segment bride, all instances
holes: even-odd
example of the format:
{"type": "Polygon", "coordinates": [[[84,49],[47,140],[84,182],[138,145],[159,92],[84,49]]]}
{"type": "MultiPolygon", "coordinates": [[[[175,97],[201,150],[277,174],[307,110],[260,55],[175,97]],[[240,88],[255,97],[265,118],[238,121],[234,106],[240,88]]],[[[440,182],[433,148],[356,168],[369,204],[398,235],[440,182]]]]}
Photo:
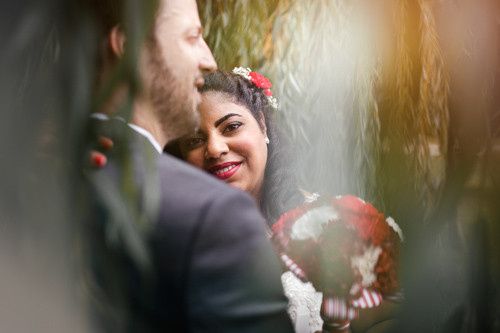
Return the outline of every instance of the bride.
{"type": "MultiPolygon", "coordinates": [[[[246,68],[236,68],[231,72],[218,71],[207,75],[202,90],[202,101],[200,107],[201,121],[199,131],[167,145],[166,151],[209,173],[223,181],[248,193],[255,198],[266,220],[271,224],[284,212],[300,204],[306,199],[297,186],[292,173],[290,152],[275,125],[277,103],[270,92],[271,84],[267,78],[246,68]]],[[[305,333],[321,331],[323,322],[320,316],[322,294],[316,291],[310,283],[303,283],[290,272],[286,272],[281,276],[285,292],[289,300],[289,313],[294,323],[296,332],[305,333]]],[[[374,322],[379,322],[388,316],[384,315],[372,314],[366,316],[364,321],[360,319],[353,321],[353,332],[358,326],[363,332],[374,322]]],[[[349,325],[342,325],[335,331],[342,332],[349,332],[349,325]]],[[[385,312],[384,306],[378,306],[385,312]]]]}

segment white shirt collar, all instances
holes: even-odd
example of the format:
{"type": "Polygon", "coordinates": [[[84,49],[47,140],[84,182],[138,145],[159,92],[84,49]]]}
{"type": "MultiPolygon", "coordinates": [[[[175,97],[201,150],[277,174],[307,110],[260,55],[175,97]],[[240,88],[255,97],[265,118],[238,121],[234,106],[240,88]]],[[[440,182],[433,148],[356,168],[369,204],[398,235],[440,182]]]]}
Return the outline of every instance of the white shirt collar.
{"type": "MultiPolygon", "coordinates": [[[[145,129],[141,127],[131,123],[127,123],[128,126],[136,132],[145,137],[153,146],[158,152],[160,154],[162,154],[163,150],[161,146],[156,140],[150,132],[145,129]]],[[[108,120],[111,118],[107,115],[102,113],[91,113],[91,118],[102,120],[108,120]]],[[[112,117],[121,121],[126,122],[124,118],[118,117],[112,117]]]]}

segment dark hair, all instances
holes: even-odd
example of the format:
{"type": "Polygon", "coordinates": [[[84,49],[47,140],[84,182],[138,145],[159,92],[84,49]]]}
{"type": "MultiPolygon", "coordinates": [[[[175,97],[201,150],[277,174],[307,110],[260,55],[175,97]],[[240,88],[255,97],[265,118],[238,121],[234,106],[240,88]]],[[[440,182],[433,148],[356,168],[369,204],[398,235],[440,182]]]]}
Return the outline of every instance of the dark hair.
{"type": "MultiPolygon", "coordinates": [[[[247,108],[260,125],[262,114],[267,130],[267,135],[270,141],[268,145],[268,155],[260,201],[261,210],[269,224],[273,224],[282,213],[302,202],[303,198],[298,189],[292,170],[292,161],[288,143],[276,125],[276,111],[270,104],[269,100],[262,90],[244,77],[230,72],[217,71],[205,75],[205,84],[200,90],[202,94],[208,92],[217,92],[225,94],[232,98],[234,102],[247,108]]],[[[166,146],[166,152],[182,158],[177,141],[166,146]]]]}
{"type": "Polygon", "coordinates": [[[101,34],[105,34],[109,32],[113,27],[119,25],[124,26],[125,0],[80,0],[85,3],[89,9],[96,23],[101,34]]]}
{"type": "Polygon", "coordinates": [[[160,5],[161,0],[148,0],[144,2],[140,1],[112,0],[80,0],[86,8],[88,8],[101,34],[107,34],[114,26],[120,26],[125,30],[126,25],[137,25],[147,27],[150,17],[154,17],[160,5]]]}

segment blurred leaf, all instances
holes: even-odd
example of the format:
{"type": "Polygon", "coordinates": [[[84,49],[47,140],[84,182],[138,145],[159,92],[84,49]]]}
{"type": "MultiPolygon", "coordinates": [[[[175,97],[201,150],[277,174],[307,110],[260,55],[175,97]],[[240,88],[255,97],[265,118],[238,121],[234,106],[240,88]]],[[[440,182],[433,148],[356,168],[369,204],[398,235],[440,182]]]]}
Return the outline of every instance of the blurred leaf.
{"type": "Polygon", "coordinates": [[[270,31],[272,14],[279,0],[260,1],[222,0],[207,0],[205,1],[198,1],[199,10],[201,18],[205,31],[205,36],[207,43],[211,49],[220,68],[224,70],[230,70],[235,67],[240,66],[250,67],[254,70],[260,70],[265,60],[265,55],[264,48],[267,34],[270,31]]]}

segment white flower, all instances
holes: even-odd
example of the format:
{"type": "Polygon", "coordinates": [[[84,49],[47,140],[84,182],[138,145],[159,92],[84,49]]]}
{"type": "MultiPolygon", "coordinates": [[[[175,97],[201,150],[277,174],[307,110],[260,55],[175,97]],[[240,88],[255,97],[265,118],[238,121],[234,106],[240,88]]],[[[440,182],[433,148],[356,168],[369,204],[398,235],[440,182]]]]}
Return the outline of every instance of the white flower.
{"type": "Polygon", "coordinates": [[[305,198],[305,202],[307,203],[311,203],[316,201],[320,196],[318,193],[309,193],[304,191],[303,194],[305,198]]]}
{"type": "Polygon", "coordinates": [[[396,223],[392,217],[388,217],[387,219],[386,217],[386,221],[391,228],[397,233],[402,243],[404,240],[404,238],[403,233],[401,229],[397,223],[396,223]]]}
{"type": "Polygon", "coordinates": [[[243,77],[248,80],[251,80],[250,74],[251,70],[250,68],[239,67],[235,67],[232,72],[235,74],[239,75],[243,77]]]}
{"type": "Polygon", "coordinates": [[[278,102],[276,98],[272,96],[267,96],[267,97],[269,101],[269,103],[273,109],[277,110],[279,106],[278,103],[278,102]]]}
{"type": "Polygon", "coordinates": [[[298,219],[292,228],[290,237],[295,240],[305,240],[311,238],[317,240],[321,234],[323,230],[323,226],[332,220],[338,219],[337,213],[333,207],[327,206],[323,206],[311,210],[306,213],[298,219]]]}
{"type": "Polygon", "coordinates": [[[351,267],[358,270],[362,276],[362,280],[361,285],[364,287],[368,287],[372,285],[376,280],[376,276],[374,270],[378,260],[379,256],[382,251],[380,247],[371,246],[366,249],[362,255],[358,256],[353,256],[351,259],[351,267]]]}

